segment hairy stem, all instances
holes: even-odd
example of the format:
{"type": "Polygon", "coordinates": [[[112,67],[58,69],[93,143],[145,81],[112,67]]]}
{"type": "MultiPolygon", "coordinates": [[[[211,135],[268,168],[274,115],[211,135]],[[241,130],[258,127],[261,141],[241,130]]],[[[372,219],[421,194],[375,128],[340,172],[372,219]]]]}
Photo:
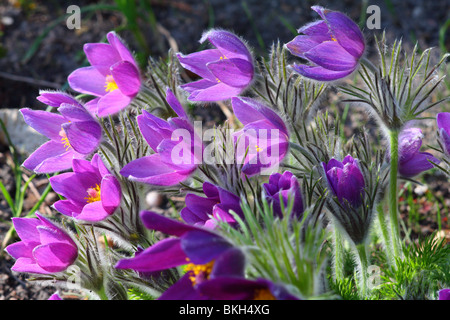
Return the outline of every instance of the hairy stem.
{"type": "Polygon", "coordinates": [[[365,243],[363,243],[355,245],[359,260],[359,268],[360,266],[358,281],[359,279],[359,288],[361,295],[363,298],[367,297],[368,293],[368,274],[367,274],[369,262],[368,260],[367,247],[365,243]]]}
{"type": "Polygon", "coordinates": [[[389,205],[390,223],[391,239],[394,257],[400,257],[400,234],[399,230],[398,209],[398,190],[397,185],[398,163],[399,156],[398,143],[398,138],[399,132],[396,130],[390,130],[390,167],[389,196],[389,205]]]}
{"type": "Polygon", "coordinates": [[[389,233],[389,229],[386,221],[382,203],[379,203],[377,207],[377,214],[380,231],[385,247],[386,253],[390,266],[394,266],[395,265],[395,261],[392,248],[392,244],[389,233]]]}
{"type": "Polygon", "coordinates": [[[335,227],[334,228],[333,236],[334,236],[333,242],[334,246],[334,273],[335,279],[336,281],[343,280],[344,278],[344,254],[343,238],[341,232],[337,226],[336,227],[336,223],[334,223],[335,227]]]}

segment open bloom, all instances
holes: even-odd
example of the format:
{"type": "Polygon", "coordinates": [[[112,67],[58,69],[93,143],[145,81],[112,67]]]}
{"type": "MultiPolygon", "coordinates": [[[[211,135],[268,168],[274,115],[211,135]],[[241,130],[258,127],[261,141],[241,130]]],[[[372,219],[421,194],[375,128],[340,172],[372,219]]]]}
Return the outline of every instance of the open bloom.
{"type": "Polygon", "coordinates": [[[307,60],[313,65],[301,65],[293,64],[293,69],[305,77],[320,81],[331,81],[340,79],[352,73],[357,67],[359,60],[363,54],[365,49],[365,43],[364,38],[357,24],[344,14],[336,11],[332,11],[319,6],[313,6],[312,9],[318,13],[323,20],[316,21],[306,25],[298,30],[299,35],[286,45],[287,48],[292,54],[307,60]]]}
{"type": "Polygon", "coordinates": [[[84,107],[78,104],[71,104],[61,103],[58,109],[60,114],[38,110],[33,110],[26,108],[20,110],[26,123],[40,133],[46,136],[51,141],[46,142],[27,158],[23,164],[24,167],[38,173],[51,173],[66,170],[72,168],[72,158],[83,158],[95,151],[99,145],[102,135],[101,125],[96,121],[84,107]]]}
{"type": "Polygon", "coordinates": [[[75,243],[67,233],[52,222],[36,212],[37,218],[12,218],[13,224],[21,241],[9,245],[6,250],[13,258],[17,259],[11,270],[18,272],[44,274],[50,274],[64,271],[73,264],[78,255],[78,249],[75,243]]]}
{"type": "Polygon", "coordinates": [[[243,253],[238,249],[234,247],[225,239],[219,235],[209,230],[180,222],[149,211],[144,211],[140,213],[143,224],[146,228],[174,236],[160,241],[129,259],[122,259],[117,263],[116,268],[121,269],[132,269],[138,272],[154,272],[185,265],[186,273],[158,299],[177,300],[185,299],[194,300],[208,298],[198,293],[197,286],[204,281],[222,276],[244,276],[245,259],[243,253]]]}
{"type": "Polygon", "coordinates": [[[174,185],[187,179],[196,169],[201,160],[202,152],[202,143],[200,138],[195,135],[194,130],[184,110],[169,88],[167,91],[167,101],[179,117],[171,118],[167,120],[163,120],[144,110],[142,115],[137,116],[138,126],[143,136],[149,145],[156,153],[132,161],[122,168],[119,173],[130,180],[149,184],[165,186],[174,185]]]}
{"type": "Polygon", "coordinates": [[[299,184],[297,179],[290,171],[285,171],[283,174],[277,173],[272,174],[269,178],[269,183],[262,184],[266,194],[266,198],[273,207],[274,214],[279,217],[283,216],[281,201],[283,201],[284,208],[287,208],[289,203],[288,201],[291,197],[293,199],[292,216],[299,217],[301,216],[304,210],[302,196],[299,184]]]}
{"type": "Polygon", "coordinates": [[[328,184],[331,190],[341,204],[345,207],[349,204],[355,209],[359,207],[363,202],[365,183],[364,178],[358,165],[358,160],[349,155],[347,155],[342,162],[332,158],[327,164],[323,163],[322,164],[325,171],[328,184]]]}
{"type": "MultiPolygon", "coordinates": [[[[431,153],[424,152],[420,152],[423,136],[422,130],[418,128],[406,128],[399,135],[398,150],[399,154],[398,169],[398,173],[404,177],[410,178],[415,176],[434,167],[430,160],[438,164],[440,161],[434,157],[431,153]]],[[[387,155],[389,161],[390,155],[388,152],[387,155]]]]}
{"type": "Polygon", "coordinates": [[[253,280],[236,277],[221,277],[213,279],[204,282],[199,285],[198,290],[204,295],[216,300],[299,300],[298,298],[287,291],[282,285],[276,284],[269,280],[265,279],[259,279],[253,280]]]}
{"type": "Polygon", "coordinates": [[[120,38],[113,32],[108,32],[107,37],[108,43],[88,43],[84,45],[84,51],[91,66],[80,68],[74,71],[69,75],[68,80],[70,87],[79,92],[96,96],[96,98],[88,102],[86,106],[92,113],[102,117],[116,113],[128,106],[134,97],[138,94],[141,84],[139,69],[132,55],[120,38]]]}
{"type": "Polygon", "coordinates": [[[203,182],[203,190],[206,198],[193,194],[186,195],[185,199],[186,207],[181,210],[180,214],[185,222],[198,226],[204,226],[210,228],[215,228],[217,220],[225,221],[231,224],[235,224],[235,220],[229,212],[232,210],[243,218],[243,213],[240,204],[240,198],[236,195],[224,189],[207,182],[203,182]]]}
{"type": "Polygon", "coordinates": [[[442,144],[445,153],[449,156],[450,156],[450,112],[442,112],[437,114],[437,123],[439,134],[440,140],[442,144]]]}
{"type": "Polygon", "coordinates": [[[72,217],[78,220],[91,221],[100,221],[113,214],[120,204],[121,198],[121,190],[119,182],[116,177],[111,174],[102,161],[99,155],[95,154],[90,162],[83,159],[73,159],[73,172],[63,173],[49,179],[51,186],[55,192],[65,197],[67,199],[55,202],[54,208],[61,213],[67,216],[72,217]]]}
{"type": "Polygon", "coordinates": [[[234,97],[232,100],[233,111],[238,120],[244,125],[243,129],[235,133],[236,149],[236,159],[237,163],[243,163],[242,172],[247,175],[250,176],[268,171],[275,171],[275,167],[280,163],[287,153],[289,145],[289,133],[281,117],[275,113],[272,109],[253,99],[245,97],[234,97]]]}
{"type": "Polygon", "coordinates": [[[211,30],[203,34],[200,42],[202,43],[207,39],[216,49],[209,49],[187,55],[177,54],[180,63],[185,69],[189,70],[203,78],[203,79],[183,85],[180,87],[190,93],[189,100],[194,101],[216,101],[225,100],[238,95],[251,83],[254,73],[253,59],[250,52],[244,43],[235,34],[222,30],[211,30]]]}

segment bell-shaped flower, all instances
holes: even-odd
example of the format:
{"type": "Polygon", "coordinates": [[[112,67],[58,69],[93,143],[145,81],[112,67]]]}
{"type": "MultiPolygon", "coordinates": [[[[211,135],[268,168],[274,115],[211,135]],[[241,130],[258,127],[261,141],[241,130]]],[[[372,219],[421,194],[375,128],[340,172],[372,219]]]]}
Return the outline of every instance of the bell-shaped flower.
{"type": "Polygon", "coordinates": [[[97,97],[87,103],[86,106],[90,112],[102,117],[117,113],[129,105],[134,97],[138,94],[141,84],[139,69],[132,54],[119,37],[113,32],[108,32],[107,37],[108,43],[88,43],[84,45],[84,51],[91,66],[80,68],[74,71],[69,75],[68,80],[70,87],[75,90],[82,93],[92,95],[97,97]]]}
{"type": "Polygon", "coordinates": [[[283,215],[281,201],[283,202],[283,206],[286,211],[289,204],[289,201],[292,197],[293,205],[291,215],[298,218],[301,217],[304,210],[302,196],[299,183],[296,177],[290,171],[285,171],[283,174],[277,173],[272,174],[269,178],[269,183],[262,184],[268,201],[273,207],[274,216],[275,215],[281,218],[283,215]]]}
{"type": "Polygon", "coordinates": [[[313,6],[312,9],[318,13],[322,19],[308,24],[298,30],[299,35],[286,45],[287,49],[294,55],[307,60],[313,65],[293,64],[293,69],[303,76],[312,79],[320,81],[331,81],[340,79],[352,73],[356,69],[365,49],[365,44],[364,37],[357,24],[344,14],[340,12],[329,10],[319,6],[313,6]]]}
{"type": "Polygon", "coordinates": [[[42,274],[51,274],[61,272],[65,270],[74,263],[78,255],[78,250],[77,246],[71,237],[62,229],[49,220],[38,213],[36,213],[37,218],[12,218],[13,224],[21,241],[11,244],[5,249],[16,261],[10,270],[18,272],[42,274]]]}
{"type": "Polygon", "coordinates": [[[185,222],[198,226],[204,226],[210,228],[216,228],[216,220],[225,221],[232,225],[234,225],[236,221],[230,213],[230,209],[243,218],[243,213],[240,204],[240,198],[231,192],[207,182],[203,182],[203,191],[207,198],[192,194],[186,195],[185,200],[186,207],[181,210],[180,215],[185,222]]]}
{"type": "MultiPolygon", "coordinates": [[[[400,131],[398,142],[398,151],[399,155],[398,166],[398,171],[400,175],[407,178],[411,178],[425,171],[432,169],[434,166],[430,161],[439,164],[440,161],[430,153],[426,152],[420,152],[423,136],[422,130],[419,128],[408,128],[400,131]]],[[[386,155],[388,161],[390,161],[390,154],[388,151],[386,155]]]]}
{"type": "Polygon", "coordinates": [[[37,173],[49,173],[67,170],[72,168],[72,158],[84,158],[96,150],[101,140],[102,134],[102,130],[100,125],[82,105],[61,103],[58,109],[59,114],[55,113],[38,110],[33,110],[26,108],[20,110],[26,123],[34,129],[51,140],[41,146],[24,161],[23,166],[37,173]]]}
{"type": "Polygon", "coordinates": [[[238,164],[243,164],[242,168],[242,172],[248,176],[259,174],[272,173],[286,155],[289,147],[289,133],[286,126],[280,116],[270,108],[251,98],[243,97],[235,97],[231,99],[234,113],[237,118],[244,126],[243,128],[234,134],[236,145],[235,156],[238,164]]]}
{"type": "Polygon", "coordinates": [[[299,298],[291,294],[284,286],[262,278],[254,280],[236,277],[219,277],[204,282],[199,285],[198,290],[205,296],[207,296],[215,300],[299,300],[299,298]]]}
{"type": "Polygon", "coordinates": [[[156,153],[132,161],[123,167],[119,174],[133,181],[156,185],[165,186],[174,185],[187,179],[196,169],[201,160],[203,150],[202,140],[194,133],[194,129],[181,105],[169,88],[167,91],[167,101],[179,117],[171,118],[167,120],[163,120],[144,110],[142,114],[137,117],[137,120],[140,131],[149,145],[156,153]]]}
{"type": "Polygon", "coordinates": [[[439,137],[443,147],[444,151],[447,155],[448,156],[450,156],[450,112],[442,112],[437,114],[437,124],[439,133],[439,137]]]}
{"type": "Polygon", "coordinates": [[[364,178],[358,164],[358,160],[349,155],[347,155],[342,162],[332,158],[327,164],[322,163],[326,176],[329,187],[334,195],[345,209],[349,205],[356,209],[363,203],[365,183],[364,178]]]}
{"type": "Polygon", "coordinates": [[[208,229],[186,224],[163,216],[154,212],[144,211],[140,215],[143,223],[146,228],[164,233],[173,236],[160,241],[131,258],[119,260],[115,267],[119,269],[132,269],[138,272],[149,273],[185,265],[185,274],[173,285],[160,296],[160,300],[180,300],[184,299],[195,300],[206,299],[197,290],[197,286],[204,281],[223,276],[244,276],[245,258],[242,252],[221,236],[208,229]]]}
{"type": "Polygon", "coordinates": [[[225,100],[238,95],[244,91],[251,83],[254,75],[253,59],[251,54],[245,43],[238,37],[232,33],[221,30],[211,30],[203,34],[200,42],[202,43],[207,40],[216,48],[209,49],[187,55],[177,54],[180,64],[186,69],[203,78],[197,81],[182,85],[181,88],[187,91],[190,95],[188,99],[192,101],[218,101],[225,100]]]}
{"type": "Polygon", "coordinates": [[[106,167],[98,154],[94,154],[92,160],[76,159],[73,160],[73,172],[63,173],[50,178],[49,181],[54,191],[67,199],[54,202],[54,208],[61,213],[77,220],[90,221],[100,221],[113,214],[120,205],[121,199],[121,188],[118,180],[106,167]]]}

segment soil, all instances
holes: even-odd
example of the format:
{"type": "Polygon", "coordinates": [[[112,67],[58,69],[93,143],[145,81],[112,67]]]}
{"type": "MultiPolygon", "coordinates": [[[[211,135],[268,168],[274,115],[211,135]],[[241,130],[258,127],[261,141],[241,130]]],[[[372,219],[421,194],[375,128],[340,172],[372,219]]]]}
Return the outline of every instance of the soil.
{"type": "MultiPolygon", "coordinates": [[[[69,30],[63,20],[48,30],[51,23],[64,15],[69,5],[77,5],[82,9],[98,2],[87,0],[53,0],[49,1],[17,0],[1,0],[0,8],[0,108],[20,109],[26,106],[37,110],[45,107],[36,100],[40,89],[69,90],[66,79],[71,72],[86,63],[82,48],[84,43],[102,41],[108,31],[121,28],[126,20],[120,12],[105,10],[82,13],[81,29],[69,30]],[[34,41],[45,31],[47,32],[34,54],[25,59],[34,41]]],[[[198,49],[202,32],[211,27],[231,30],[243,37],[257,54],[265,54],[272,43],[279,40],[284,44],[294,38],[293,31],[309,21],[318,19],[318,15],[309,8],[315,4],[344,12],[357,22],[361,13],[361,1],[351,0],[308,1],[288,0],[231,0],[227,1],[215,0],[149,0],[155,19],[156,25],[140,19],[140,26],[152,57],[165,56],[170,47],[184,53],[189,53],[198,49]]],[[[450,48],[449,28],[440,42],[439,32],[449,18],[448,14],[449,0],[427,0],[385,1],[369,1],[381,8],[381,30],[363,30],[367,34],[385,32],[390,43],[397,38],[402,38],[406,48],[412,48],[416,40],[421,48],[436,47],[435,53],[438,57],[442,46],[448,52],[450,48]]],[[[442,230],[449,230],[448,211],[450,204],[450,185],[447,178],[440,175],[427,175],[423,176],[428,189],[413,191],[412,198],[424,204],[416,219],[411,219],[407,200],[410,189],[406,190],[400,204],[401,213],[406,225],[412,226],[411,239],[423,234],[429,234],[438,229],[436,205],[440,208],[442,230]]],[[[14,261],[5,253],[0,258],[0,300],[46,300],[55,289],[42,287],[26,281],[26,277],[9,271],[14,261]]],[[[14,193],[16,188],[11,167],[11,155],[7,146],[0,145],[0,177],[9,192],[14,193]]],[[[25,199],[24,212],[31,209],[47,182],[46,176],[34,178],[33,185],[25,199]]],[[[11,213],[5,199],[0,198],[0,243],[9,228],[11,213]]],[[[139,50],[139,44],[130,31],[124,30],[118,32],[134,50],[139,50]]],[[[51,192],[39,210],[52,214],[51,205],[58,197],[51,192]]],[[[368,51],[369,56],[374,52],[371,46],[368,51]]],[[[103,1],[111,5],[115,1],[103,1]]]]}

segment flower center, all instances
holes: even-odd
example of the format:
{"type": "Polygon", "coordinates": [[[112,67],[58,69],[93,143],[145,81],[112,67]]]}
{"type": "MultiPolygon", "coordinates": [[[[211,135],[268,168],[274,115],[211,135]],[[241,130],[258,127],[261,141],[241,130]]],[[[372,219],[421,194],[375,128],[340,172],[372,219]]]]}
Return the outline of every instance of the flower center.
{"type": "Polygon", "coordinates": [[[71,149],[71,146],[68,139],[66,134],[64,130],[64,129],[61,128],[60,133],[59,131],[59,136],[61,136],[61,141],[66,150],[67,151],[68,151],[70,147],[71,149]]]}
{"type": "Polygon", "coordinates": [[[253,300],[276,300],[276,299],[272,294],[269,289],[265,288],[263,289],[256,289],[255,291],[253,300]]]}
{"type": "Polygon", "coordinates": [[[105,87],[104,85],[106,93],[107,92],[111,92],[119,88],[118,87],[118,86],[114,79],[112,75],[108,75],[106,76],[105,87]]]}
{"type": "Polygon", "coordinates": [[[255,148],[257,152],[262,152],[260,151],[264,150],[257,145],[255,145],[255,148]]]}
{"type": "Polygon", "coordinates": [[[83,198],[86,199],[88,204],[89,203],[96,202],[101,200],[101,192],[100,187],[97,183],[96,186],[87,190],[88,197],[83,198]]]}
{"type": "Polygon", "coordinates": [[[185,273],[189,272],[190,273],[189,278],[191,281],[193,286],[200,283],[205,280],[209,279],[214,264],[214,260],[206,264],[201,265],[197,265],[192,263],[187,264],[185,267],[185,273]]]}

